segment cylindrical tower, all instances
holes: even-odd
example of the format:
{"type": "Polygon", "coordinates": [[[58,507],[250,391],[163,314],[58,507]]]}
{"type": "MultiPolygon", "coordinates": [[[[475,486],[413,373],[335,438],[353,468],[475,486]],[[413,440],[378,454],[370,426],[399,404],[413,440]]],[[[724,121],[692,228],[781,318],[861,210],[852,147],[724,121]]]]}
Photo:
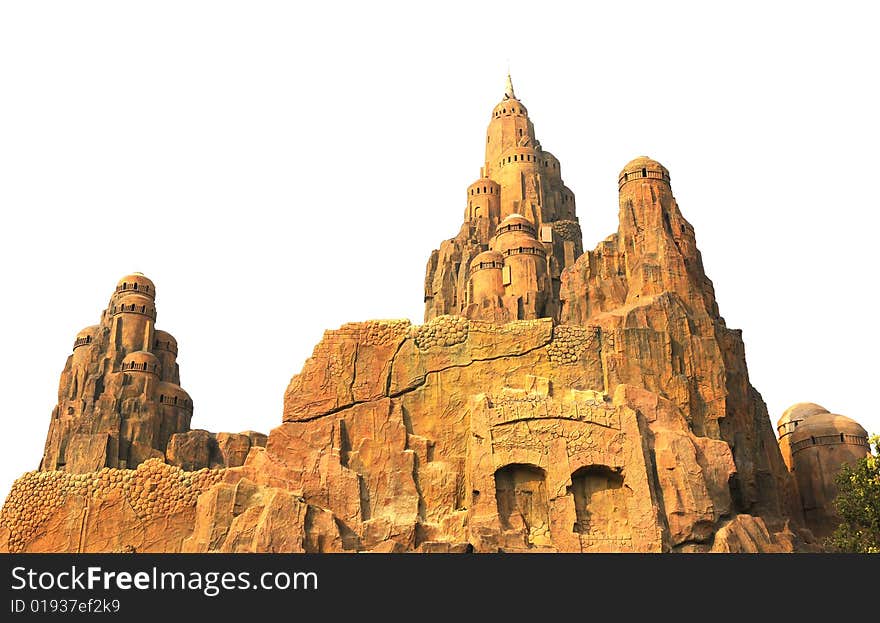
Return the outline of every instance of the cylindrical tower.
{"type": "Polygon", "coordinates": [[[153,299],[145,295],[129,293],[120,296],[111,303],[110,311],[112,318],[112,327],[111,332],[113,345],[117,354],[145,350],[149,350],[153,344],[153,332],[156,316],[156,309],[153,299]]]}
{"type": "Polygon", "coordinates": [[[494,107],[487,131],[485,158],[486,159],[485,170],[486,175],[497,179],[495,175],[498,169],[501,155],[513,148],[525,144],[536,144],[534,128],[529,118],[527,109],[515,96],[509,74],[504,99],[494,107]]]}
{"type": "Polygon", "coordinates": [[[540,172],[542,166],[539,152],[534,145],[512,147],[503,153],[497,162],[498,168],[495,176],[501,186],[501,202],[500,206],[502,219],[512,214],[519,214],[524,215],[536,225],[540,224],[537,209],[543,202],[543,193],[536,174],[540,172]]]}
{"type": "Polygon", "coordinates": [[[176,358],[178,353],[178,347],[176,339],[168,332],[162,330],[154,329],[152,351],[160,361],[162,372],[162,380],[173,383],[179,384],[179,378],[177,372],[176,358]]]}
{"type": "Polygon", "coordinates": [[[640,156],[627,164],[620,173],[618,183],[620,192],[623,192],[625,186],[630,185],[629,189],[646,183],[655,184],[664,184],[668,189],[670,186],[670,178],[669,171],[660,163],[646,156],[640,156]]]}
{"type": "Polygon", "coordinates": [[[467,190],[467,207],[465,213],[465,222],[472,222],[481,219],[488,219],[491,232],[500,220],[500,185],[489,177],[482,177],[470,185],[467,190]]]}
{"type": "Polygon", "coordinates": [[[788,434],[791,454],[791,469],[796,481],[808,527],[819,536],[829,535],[840,521],[834,507],[834,500],[837,494],[836,478],[842,465],[852,465],[869,453],[868,435],[864,428],[848,417],[825,412],[804,415],[802,420],[792,420],[795,424],[794,430],[788,434]]]}
{"type": "Polygon", "coordinates": [[[120,371],[133,374],[137,374],[152,375],[156,377],[161,377],[161,364],[159,360],[153,353],[146,351],[135,351],[125,356],[120,367],[120,371]]]}
{"type": "Polygon", "coordinates": [[[92,347],[96,341],[100,329],[100,325],[94,325],[85,328],[78,332],[74,341],[72,358],[72,365],[74,369],[84,369],[88,364],[92,347]]]}
{"type": "Polygon", "coordinates": [[[162,419],[159,442],[162,448],[167,446],[171,436],[178,432],[189,430],[193,411],[193,401],[187,392],[177,384],[166,382],[158,383],[153,395],[159,403],[162,419]]]}
{"type": "Polygon", "coordinates": [[[531,222],[521,215],[514,214],[507,217],[499,225],[491,247],[504,258],[504,268],[502,272],[502,282],[505,292],[505,296],[516,302],[516,309],[510,309],[512,318],[521,319],[534,319],[543,315],[545,300],[549,293],[546,286],[547,270],[546,249],[535,237],[535,229],[531,222]]]}
{"type": "Polygon", "coordinates": [[[551,153],[547,151],[541,151],[541,171],[547,181],[562,184],[561,167],[559,160],[551,153]]]}
{"type": "Polygon", "coordinates": [[[470,273],[469,304],[480,304],[485,300],[497,300],[504,295],[504,287],[502,281],[502,270],[504,266],[504,258],[498,251],[488,250],[477,255],[471,262],[469,267],[470,273]]]}
{"type": "MultiPolygon", "coordinates": [[[[82,394],[94,345],[97,341],[100,329],[99,324],[85,328],[77,333],[73,347],[73,351],[70,362],[69,377],[62,377],[63,384],[67,392],[66,396],[59,396],[59,400],[74,401],[82,394]]],[[[64,407],[70,416],[77,410],[76,405],[72,404],[64,407]]]]}
{"type": "Polygon", "coordinates": [[[141,294],[151,299],[155,300],[155,285],[151,280],[141,273],[137,272],[125,276],[118,281],[115,291],[116,298],[130,294],[141,294]]]}
{"type": "Polygon", "coordinates": [[[808,417],[829,412],[826,408],[814,403],[798,403],[785,410],[777,423],[777,429],[779,440],[779,446],[784,461],[789,470],[793,470],[791,446],[791,435],[803,422],[808,417]]]}

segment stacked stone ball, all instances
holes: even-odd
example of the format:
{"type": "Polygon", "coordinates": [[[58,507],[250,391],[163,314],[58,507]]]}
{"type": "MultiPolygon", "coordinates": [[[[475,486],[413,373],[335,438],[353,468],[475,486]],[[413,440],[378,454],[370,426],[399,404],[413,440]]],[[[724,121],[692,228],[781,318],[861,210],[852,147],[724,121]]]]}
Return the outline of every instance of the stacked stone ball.
{"type": "Polygon", "coordinates": [[[410,333],[417,347],[422,350],[427,350],[433,347],[447,347],[464,342],[467,338],[468,330],[468,321],[465,317],[449,315],[440,315],[423,325],[412,327],[410,333]]]}
{"type": "Polygon", "coordinates": [[[120,470],[106,467],[96,473],[74,474],[58,471],[36,471],[27,473],[15,481],[0,515],[0,524],[10,531],[8,550],[12,553],[21,552],[36,535],[38,530],[67,499],[69,495],[78,495],[96,501],[118,494],[122,494],[139,518],[146,520],[172,514],[194,505],[200,493],[222,480],[222,469],[202,469],[195,472],[186,472],[175,466],[167,465],[161,459],[155,458],[142,463],[134,470],[120,470]]]}
{"type": "Polygon", "coordinates": [[[587,349],[594,339],[596,334],[596,329],[592,327],[587,327],[564,325],[559,325],[553,328],[553,338],[547,349],[551,361],[560,364],[569,364],[577,362],[583,352],[587,349]]]}
{"type": "Polygon", "coordinates": [[[406,334],[410,326],[409,320],[371,320],[362,323],[359,342],[366,345],[383,345],[395,342],[403,338],[406,334]]]}
{"type": "Polygon", "coordinates": [[[15,481],[0,515],[0,524],[9,529],[8,551],[12,553],[20,552],[34,536],[39,526],[49,518],[55,509],[61,506],[67,494],[75,485],[72,475],[62,472],[46,472],[35,471],[27,473],[15,481]]]}
{"type": "Polygon", "coordinates": [[[137,515],[145,520],[172,514],[194,505],[200,493],[217,483],[222,478],[222,470],[204,468],[195,472],[186,472],[178,467],[169,465],[157,458],[143,462],[136,470],[129,470],[123,485],[127,500],[137,515]]]}
{"type": "Polygon", "coordinates": [[[577,221],[565,220],[559,220],[551,223],[554,234],[565,240],[580,240],[582,236],[580,226],[577,221]]]}

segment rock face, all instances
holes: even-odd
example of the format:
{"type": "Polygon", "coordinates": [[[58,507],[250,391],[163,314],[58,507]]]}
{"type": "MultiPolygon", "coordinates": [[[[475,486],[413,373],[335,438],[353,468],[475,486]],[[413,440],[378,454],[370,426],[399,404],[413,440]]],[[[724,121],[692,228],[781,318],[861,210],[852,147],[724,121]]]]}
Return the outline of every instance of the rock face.
{"type": "Polygon", "coordinates": [[[12,551],[453,552],[778,552],[815,549],[803,524],[794,484],[774,438],[764,402],[749,383],[741,337],[720,316],[690,227],[673,199],[668,171],[652,159],[637,158],[620,173],[620,230],[583,255],[573,205],[558,177],[558,162],[535,144],[531,123],[510,85],[489,126],[485,177],[471,187],[466,227],[431,256],[426,287],[426,323],[416,327],[406,320],[372,320],[329,330],[285,392],[283,422],[264,440],[252,434],[226,435],[180,429],[159,449],[165,455],[130,469],[106,469],[84,476],[55,471],[26,475],[16,483],[0,516],[0,544],[12,551]]]}
{"type": "Polygon", "coordinates": [[[618,232],[604,240],[596,249],[581,256],[562,277],[562,322],[581,325],[596,324],[603,332],[604,383],[609,389],[620,383],[636,385],[666,397],[685,415],[689,428],[700,437],[722,440],[729,445],[737,469],[729,484],[735,511],[769,517],[801,516],[791,477],[786,472],[763,399],[749,383],[741,332],[727,328],[716,303],[712,284],[705,274],[692,227],[683,217],[671,192],[669,172],[657,162],[643,156],[628,163],[619,176],[620,204],[618,232]]]}

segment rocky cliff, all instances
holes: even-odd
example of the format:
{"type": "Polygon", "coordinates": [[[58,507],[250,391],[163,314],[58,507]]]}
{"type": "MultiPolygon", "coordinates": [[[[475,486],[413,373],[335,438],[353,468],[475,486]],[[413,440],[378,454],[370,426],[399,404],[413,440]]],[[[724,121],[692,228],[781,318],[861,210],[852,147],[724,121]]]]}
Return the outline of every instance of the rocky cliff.
{"type": "Polygon", "coordinates": [[[350,551],[489,552],[592,552],[789,551],[815,548],[802,525],[791,477],[784,466],[762,398],[749,383],[741,334],[724,326],[691,229],[672,197],[668,172],[654,161],[638,158],[622,171],[619,230],[561,273],[560,323],[549,317],[499,324],[442,314],[417,327],[404,320],[356,322],[327,332],[285,393],[283,420],[262,445],[250,444],[241,466],[191,472],[153,457],[132,469],[105,468],[88,474],[48,471],[27,474],[16,482],[0,514],[0,547],[9,551],[330,552],[350,551]]]}

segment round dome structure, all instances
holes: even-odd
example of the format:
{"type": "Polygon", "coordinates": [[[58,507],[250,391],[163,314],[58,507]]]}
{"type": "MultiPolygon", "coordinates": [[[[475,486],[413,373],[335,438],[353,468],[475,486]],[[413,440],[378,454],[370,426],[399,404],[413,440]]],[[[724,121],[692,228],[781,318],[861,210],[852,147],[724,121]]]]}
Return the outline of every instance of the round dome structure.
{"type": "Polygon", "coordinates": [[[618,182],[619,190],[629,182],[641,179],[646,179],[661,181],[670,184],[670,175],[668,170],[660,163],[646,156],[640,156],[629,162],[620,172],[618,182]]]}
{"type": "Polygon", "coordinates": [[[125,313],[141,314],[149,317],[155,320],[156,314],[155,304],[151,297],[138,293],[133,293],[125,294],[115,301],[111,307],[111,313],[114,315],[125,313]]]}
{"type": "Polygon", "coordinates": [[[529,219],[522,215],[518,214],[510,214],[501,221],[496,229],[495,233],[496,237],[509,231],[525,231],[530,232],[534,236],[536,232],[535,227],[529,219]]]}
{"type": "Polygon", "coordinates": [[[804,402],[794,404],[784,411],[777,423],[777,428],[781,435],[787,432],[792,432],[805,419],[818,414],[829,413],[827,409],[815,403],[804,402]]]}
{"type": "Polygon", "coordinates": [[[163,382],[158,385],[156,391],[159,396],[160,403],[167,406],[176,407],[192,412],[193,410],[193,401],[187,392],[183,388],[173,383],[163,382]]]}
{"type": "Polygon", "coordinates": [[[125,276],[117,282],[116,291],[117,295],[130,292],[144,295],[155,300],[155,285],[151,280],[141,273],[137,272],[125,276]]]}
{"type": "Polygon", "coordinates": [[[813,440],[813,445],[821,443],[844,443],[848,436],[862,438],[867,442],[868,432],[856,421],[846,416],[825,412],[827,413],[817,413],[805,418],[792,434],[791,442],[793,447],[800,441],[813,440]]]}
{"type": "Polygon", "coordinates": [[[177,356],[178,350],[177,340],[169,333],[165,331],[156,329],[154,332],[153,350],[158,351],[167,351],[177,356]]]}
{"type": "Polygon", "coordinates": [[[525,253],[546,256],[546,249],[536,238],[534,225],[522,215],[512,214],[507,217],[501,222],[496,230],[496,235],[492,245],[493,249],[504,256],[525,253]]]}
{"type": "Polygon", "coordinates": [[[85,328],[78,332],[76,336],[73,348],[75,350],[80,347],[91,344],[95,339],[100,328],[100,325],[94,325],[85,328]]]}
{"type": "Polygon", "coordinates": [[[534,235],[527,231],[509,231],[497,236],[494,246],[495,250],[504,256],[519,254],[532,254],[546,257],[546,250],[543,244],[536,239],[534,235]]]}
{"type": "Polygon", "coordinates": [[[498,195],[500,192],[500,184],[488,177],[482,177],[471,184],[467,190],[468,196],[472,196],[484,194],[493,194],[498,195]]]}
{"type": "Polygon", "coordinates": [[[153,354],[147,351],[137,351],[127,354],[122,362],[121,369],[123,371],[137,372],[153,374],[157,376],[160,374],[161,366],[157,357],[153,354]]]}
{"type": "Polygon", "coordinates": [[[527,108],[517,99],[514,97],[504,99],[493,108],[492,117],[495,118],[507,115],[513,115],[528,116],[527,108]]]}
{"type": "Polygon", "coordinates": [[[480,253],[471,260],[469,267],[471,273],[481,270],[488,269],[499,269],[503,268],[503,256],[500,252],[493,250],[489,250],[480,253]]]}

